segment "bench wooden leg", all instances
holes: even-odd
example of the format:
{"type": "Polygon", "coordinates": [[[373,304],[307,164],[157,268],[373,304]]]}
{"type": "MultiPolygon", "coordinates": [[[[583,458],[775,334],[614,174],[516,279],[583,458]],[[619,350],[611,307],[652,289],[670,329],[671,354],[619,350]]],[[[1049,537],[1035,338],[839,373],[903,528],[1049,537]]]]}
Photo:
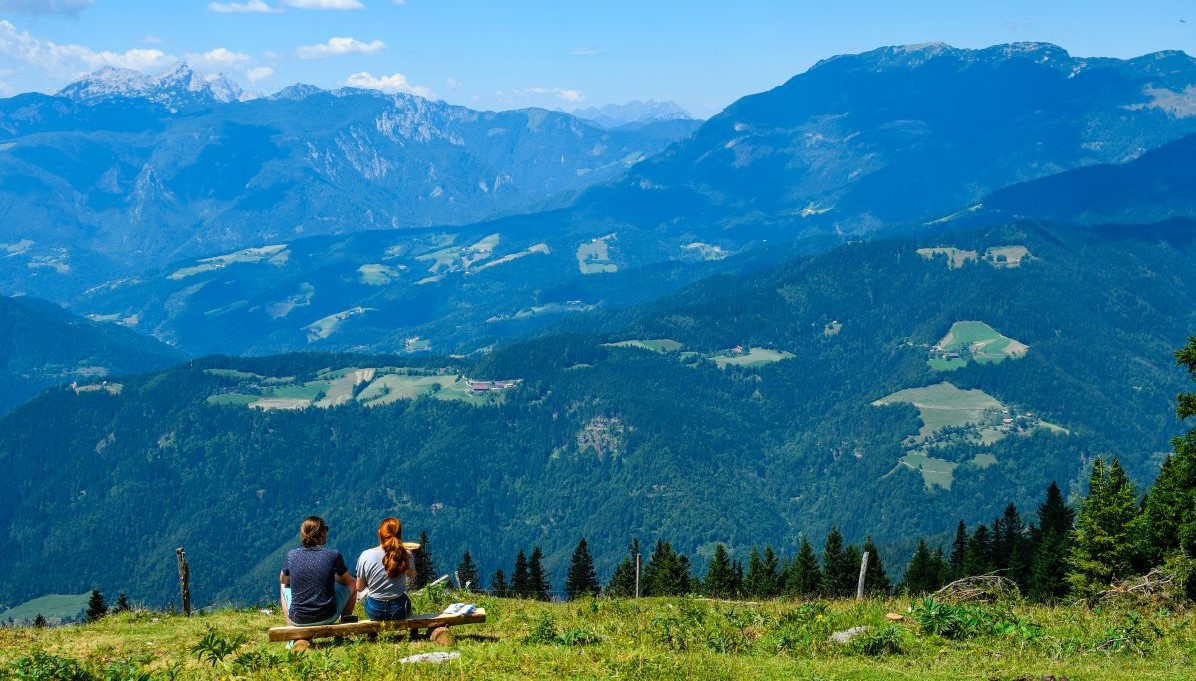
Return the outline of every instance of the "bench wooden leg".
{"type": "Polygon", "coordinates": [[[448,646],[454,644],[455,638],[448,627],[438,627],[433,629],[429,637],[432,642],[442,646],[448,646]]]}

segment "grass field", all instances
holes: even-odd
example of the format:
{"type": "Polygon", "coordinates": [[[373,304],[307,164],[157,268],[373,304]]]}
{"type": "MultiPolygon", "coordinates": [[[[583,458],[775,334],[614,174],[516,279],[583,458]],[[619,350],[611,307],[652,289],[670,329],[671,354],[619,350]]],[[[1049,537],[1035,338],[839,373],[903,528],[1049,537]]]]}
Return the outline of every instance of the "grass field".
{"type": "Polygon", "coordinates": [[[1189,679],[1196,656],[1196,632],[1190,614],[1178,609],[1108,605],[1094,610],[1079,606],[1034,606],[1016,602],[977,606],[980,613],[1005,624],[949,637],[930,633],[909,610],[921,602],[910,599],[816,602],[777,600],[760,602],[716,601],[692,598],[601,599],[562,603],[543,603],[446,592],[416,597],[416,611],[438,611],[453,600],[473,601],[487,610],[487,622],[454,628],[455,642],[446,647],[385,632],[374,642],[363,638],[319,642],[305,653],[291,653],[280,643],[267,643],[266,629],[282,622],[279,614],[249,610],[217,610],[192,618],[135,610],[80,627],[0,630],[0,677],[26,678],[163,679],[367,679],[415,681],[443,679],[478,681],[529,679],[727,680],[755,679],[943,681],[1041,679],[1176,681],[1189,679]],[[400,664],[407,656],[442,651],[460,655],[444,664],[400,664]],[[830,633],[858,626],[867,627],[863,635],[846,645],[828,642],[830,633]],[[886,613],[902,614],[898,622],[886,621],[886,613]]]}
{"type": "Polygon", "coordinates": [[[912,404],[918,409],[923,425],[919,432],[919,438],[923,439],[945,427],[952,426],[962,426],[969,423],[978,424],[982,422],[987,410],[1004,408],[1002,403],[980,390],[962,390],[947,381],[920,388],[907,389],[892,394],[873,402],[874,407],[903,402],[912,404]]]}
{"type": "Polygon", "coordinates": [[[1015,268],[1020,267],[1023,261],[1032,257],[1028,250],[1025,246],[1005,246],[1001,247],[988,248],[983,258],[995,267],[1002,268],[1015,268]]]}
{"type": "MultiPolygon", "coordinates": [[[[1028,346],[1001,334],[984,322],[976,321],[961,321],[954,323],[948,332],[937,344],[937,348],[944,352],[966,350],[976,362],[984,364],[998,363],[1008,358],[1019,358],[1024,356],[1028,350],[1028,346]]],[[[954,359],[934,358],[927,361],[933,369],[944,362],[958,362],[954,359]],[[936,365],[935,360],[942,360],[936,365]]]]}
{"type": "Polygon", "coordinates": [[[503,256],[492,261],[481,265],[474,269],[474,271],[482,271],[495,266],[511,262],[524,257],[535,254],[550,254],[551,250],[546,243],[538,243],[522,251],[503,256]]]}
{"type": "Polygon", "coordinates": [[[978,252],[970,250],[963,250],[952,247],[936,247],[934,248],[923,248],[917,249],[917,253],[927,259],[932,260],[939,256],[945,256],[948,268],[954,269],[961,268],[966,262],[974,262],[978,260],[978,252]]]}
{"type": "Polygon", "coordinates": [[[735,366],[747,368],[753,368],[795,357],[792,353],[763,348],[749,348],[747,352],[740,354],[720,354],[710,357],[720,369],[730,366],[735,366]]]}
{"type": "Polygon", "coordinates": [[[325,317],[301,328],[308,332],[308,341],[312,342],[327,338],[338,331],[347,319],[364,314],[371,309],[358,306],[325,317]]]}
{"type": "Polygon", "coordinates": [[[361,283],[371,286],[384,286],[399,278],[400,274],[400,270],[396,268],[381,264],[366,264],[358,267],[358,271],[361,283]]]}
{"type": "Polygon", "coordinates": [[[958,464],[944,460],[931,457],[923,453],[916,453],[912,452],[902,457],[900,461],[903,465],[918,471],[922,474],[926,487],[929,489],[936,485],[950,491],[953,482],[953,473],[958,464]]]}
{"type": "Polygon", "coordinates": [[[659,353],[675,352],[680,350],[683,347],[681,343],[670,339],[658,339],[636,340],[634,339],[604,344],[604,346],[611,347],[637,348],[659,353]]]}
{"type": "Polygon", "coordinates": [[[221,269],[235,263],[248,263],[253,264],[273,260],[280,262],[285,260],[287,253],[285,245],[280,244],[246,249],[232,253],[198,260],[196,265],[179,269],[166,277],[171,280],[179,280],[197,274],[221,269]]]}
{"type": "Polygon", "coordinates": [[[617,271],[617,266],[610,260],[608,240],[613,239],[613,234],[599,238],[595,238],[580,245],[575,254],[579,267],[579,271],[583,274],[589,274],[612,273],[617,271]]]}
{"type": "Polygon", "coordinates": [[[86,593],[75,595],[48,595],[34,599],[13,607],[0,613],[0,623],[12,622],[18,625],[31,624],[39,614],[46,618],[50,622],[59,622],[65,620],[71,620],[80,618],[87,607],[91,593],[86,593]]]}

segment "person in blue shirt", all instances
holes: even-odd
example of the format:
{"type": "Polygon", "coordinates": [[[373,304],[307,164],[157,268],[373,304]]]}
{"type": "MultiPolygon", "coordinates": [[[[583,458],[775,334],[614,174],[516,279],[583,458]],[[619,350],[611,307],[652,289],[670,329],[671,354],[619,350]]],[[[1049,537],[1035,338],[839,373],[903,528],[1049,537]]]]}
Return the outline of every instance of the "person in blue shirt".
{"type": "Polygon", "coordinates": [[[309,516],[303,522],[300,529],[301,547],[288,551],[280,578],[280,600],[288,625],[309,626],[334,623],[339,618],[342,623],[357,621],[353,613],[356,602],[355,583],[340,552],[325,546],[330,529],[320,516],[309,516]]]}

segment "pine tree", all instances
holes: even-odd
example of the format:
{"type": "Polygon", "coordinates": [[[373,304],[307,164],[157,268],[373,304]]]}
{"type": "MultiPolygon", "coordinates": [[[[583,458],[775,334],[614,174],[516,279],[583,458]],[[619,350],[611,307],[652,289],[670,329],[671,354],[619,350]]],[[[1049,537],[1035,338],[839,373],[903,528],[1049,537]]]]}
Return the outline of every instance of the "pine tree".
{"type": "MultiPolygon", "coordinates": [[[[1172,440],[1173,454],[1166,459],[1152,488],[1147,495],[1142,508],[1142,546],[1140,552],[1148,567],[1168,563],[1170,571],[1182,574],[1187,571],[1184,587],[1190,599],[1196,599],[1196,545],[1196,427],[1172,440]]],[[[1185,367],[1193,380],[1196,380],[1196,337],[1190,337],[1186,346],[1176,353],[1177,363],[1185,367]]],[[[1196,415],[1196,393],[1183,393],[1178,396],[1176,413],[1181,421],[1196,415]]]]}
{"type": "Polygon", "coordinates": [[[918,595],[928,593],[936,590],[941,586],[939,573],[941,568],[935,561],[924,539],[920,539],[916,550],[904,577],[904,589],[911,595],[918,595]]]}
{"type": "Polygon", "coordinates": [[[753,546],[748,557],[747,569],[743,585],[743,595],[749,598],[758,598],[763,596],[762,592],[765,587],[762,583],[764,579],[763,572],[763,564],[759,550],[753,546]]]}
{"type": "Polygon", "coordinates": [[[469,591],[478,591],[478,569],[471,556],[470,552],[466,550],[463,555],[461,562],[457,566],[456,573],[460,588],[469,591]]]}
{"type": "MultiPolygon", "coordinates": [[[[854,593],[854,584],[849,586],[853,569],[852,560],[848,552],[843,545],[842,536],[836,527],[832,527],[825,541],[822,560],[822,579],[821,594],[829,598],[845,597],[854,593]]],[[[854,566],[858,576],[858,562],[854,566]]]]}
{"type": "Polygon", "coordinates": [[[511,579],[510,588],[511,595],[518,598],[527,598],[531,597],[531,583],[527,558],[523,550],[520,550],[517,555],[511,579]]]}
{"type": "Polygon", "coordinates": [[[803,535],[798,553],[794,561],[787,579],[786,590],[789,595],[805,598],[815,598],[819,593],[822,581],[822,576],[817,557],[807,538],[803,535]]]}
{"type": "Polygon", "coordinates": [[[97,621],[103,617],[109,612],[102,593],[97,589],[93,589],[88,604],[85,616],[85,621],[90,623],[97,621]]]}
{"type": "Polygon", "coordinates": [[[886,572],[878,550],[871,537],[867,537],[862,549],[869,554],[869,560],[865,574],[865,592],[871,596],[887,595],[892,586],[886,572]]]}
{"type": "Polygon", "coordinates": [[[528,584],[531,598],[542,601],[550,601],[551,584],[546,575],[542,564],[543,554],[539,546],[534,546],[528,562],[528,584]]]}
{"type": "Polygon", "coordinates": [[[1073,542],[1068,559],[1069,570],[1068,581],[1074,593],[1084,596],[1089,595],[1128,575],[1136,555],[1135,537],[1138,520],[1134,488],[1115,457],[1107,466],[1099,457],[1094,463],[1089,483],[1089,494],[1082,504],[1073,534],[1073,542]]]}
{"type": "Polygon", "coordinates": [[[118,613],[130,610],[130,605],[124,592],[119,592],[117,601],[115,607],[114,612],[118,613]]]}
{"type": "Polygon", "coordinates": [[[1033,600],[1043,602],[1059,600],[1068,594],[1069,587],[1067,580],[1068,567],[1067,562],[1071,544],[1071,531],[1074,521],[1074,513],[1066,504],[1056,483],[1052,482],[1047,491],[1045,501],[1038,508],[1038,526],[1032,534],[1033,542],[1028,595],[1033,600]]]}
{"type": "Polygon", "coordinates": [[[45,617],[40,613],[38,613],[35,618],[33,622],[34,628],[45,628],[47,625],[47,621],[45,617]]]}
{"type": "Polygon", "coordinates": [[[592,558],[584,536],[579,542],[573,553],[566,583],[566,594],[568,599],[572,600],[587,596],[597,596],[600,590],[592,558]]]}
{"type": "Polygon", "coordinates": [[[989,574],[995,570],[992,559],[992,543],[989,528],[981,523],[977,528],[968,542],[965,554],[965,558],[961,576],[965,577],[989,574]]]}
{"type": "Polygon", "coordinates": [[[690,592],[690,579],[688,558],[674,552],[669,542],[659,539],[651,558],[644,569],[642,589],[643,595],[660,596],[684,595],[690,592]]]}
{"type": "Polygon", "coordinates": [[[940,587],[948,583],[950,572],[950,567],[949,562],[945,555],[943,548],[941,546],[936,548],[933,558],[935,563],[939,569],[939,577],[938,582],[940,587]]]}
{"type": "Polygon", "coordinates": [[[605,591],[606,595],[613,597],[627,598],[636,596],[636,582],[635,559],[639,552],[638,539],[634,539],[629,546],[628,555],[618,564],[607,585],[605,591]]]}
{"type": "Polygon", "coordinates": [[[953,581],[964,577],[964,563],[965,565],[969,537],[966,524],[961,518],[958,524],[950,555],[948,581],[953,581]]]}
{"type": "Polygon", "coordinates": [[[492,577],[490,590],[491,594],[497,597],[506,597],[510,595],[510,590],[507,584],[504,572],[500,569],[497,569],[492,577]]]}
{"type": "Polygon", "coordinates": [[[703,592],[708,596],[714,598],[726,598],[736,594],[735,576],[729,555],[723,543],[718,543],[715,548],[714,554],[708,566],[706,574],[703,580],[703,592]]]}
{"type": "Polygon", "coordinates": [[[414,561],[416,572],[416,576],[411,586],[415,589],[422,588],[436,579],[436,570],[431,552],[427,533],[423,530],[419,537],[420,548],[414,551],[414,561]]]}

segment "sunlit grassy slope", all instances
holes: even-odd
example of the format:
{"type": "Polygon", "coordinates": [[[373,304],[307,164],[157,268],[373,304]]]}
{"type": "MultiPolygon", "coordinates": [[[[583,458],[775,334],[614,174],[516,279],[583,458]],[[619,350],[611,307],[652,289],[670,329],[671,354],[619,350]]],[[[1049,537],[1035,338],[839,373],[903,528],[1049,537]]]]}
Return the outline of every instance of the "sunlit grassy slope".
{"type": "Polygon", "coordinates": [[[75,678],[153,678],[374,679],[524,679],[528,678],[627,679],[1037,679],[1050,675],[1075,679],[1188,679],[1196,653],[1192,615],[1156,607],[1086,609],[1082,606],[1048,607],[1016,604],[981,606],[1006,623],[997,631],[953,639],[925,632],[909,611],[912,600],[839,601],[828,604],[784,600],[759,603],[688,599],[596,600],[551,604],[448,593],[416,603],[419,610],[437,609],[453,599],[468,598],[487,608],[488,622],[456,628],[456,642],[447,647],[395,635],[320,643],[302,655],[266,640],[266,628],[280,623],[280,616],[255,610],[218,610],[189,618],[147,611],[123,613],[83,627],[0,629],[0,678],[40,678],[37,670],[88,674],[75,678]],[[443,664],[399,664],[403,657],[434,651],[458,652],[461,657],[443,664]],[[846,645],[827,642],[829,633],[855,626],[870,627],[865,634],[846,645]],[[903,621],[887,622],[886,613],[904,614],[903,621]],[[222,643],[236,649],[222,655],[222,643]]]}

